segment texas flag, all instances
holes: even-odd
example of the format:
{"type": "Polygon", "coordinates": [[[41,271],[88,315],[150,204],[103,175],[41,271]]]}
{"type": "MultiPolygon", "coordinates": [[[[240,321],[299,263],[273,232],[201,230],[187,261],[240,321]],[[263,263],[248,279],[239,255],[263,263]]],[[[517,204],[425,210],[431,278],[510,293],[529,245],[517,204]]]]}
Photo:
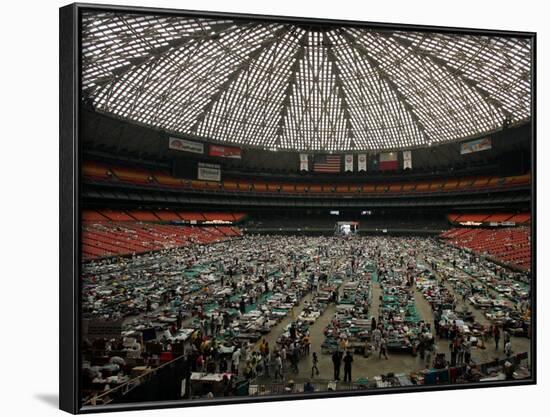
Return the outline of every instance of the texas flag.
{"type": "Polygon", "coordinates": [[[397,170],[398,168],[398,156],[397,152],[389,152],[385,153],[380,153],[379,158],[379,170],[381,171],[392,170],[397,170]]]}

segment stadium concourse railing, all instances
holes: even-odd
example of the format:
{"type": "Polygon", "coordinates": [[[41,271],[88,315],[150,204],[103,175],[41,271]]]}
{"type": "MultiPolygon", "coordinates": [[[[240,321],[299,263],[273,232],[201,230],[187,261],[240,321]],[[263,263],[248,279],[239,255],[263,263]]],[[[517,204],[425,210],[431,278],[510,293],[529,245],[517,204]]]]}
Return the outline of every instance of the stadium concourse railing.
{"type": "Polygon", "coordinates": [[[247,180],[229,180],[215,181],[189,180],[176,178],[165,172],[149,171],[144,169],[112,167],[93,163],[85,162],[82,171],[85,182],[116,185],[126,185],[148,189],[160,189],[176,191],[191,191],[215,193],[278,195],[296,196],[306,194],[310,196],[345,195],[353,196],[364,195],[382,195],[386,196],[410,194],[415,195],[425,194],[430,195],[456,193],[489,192],[524,188],[530,185],[530,174],[504,177],[492,176],[407,182],[334,184],[328,183],[293,183],[247,180]]]}
{"type": "Polygon", "coordinates": [[[96,393],[92,395],[88,399],[84,401],[83,406],[98,405],[102,404],[105,405],[114,402],[128,394],[128,393],[142,384],[150,380],[162,370],[168,367],[173,366],[184,359],[184,354],[147,371],[138,376],[131,379],[113,388],[98,394],[96,393]]]}

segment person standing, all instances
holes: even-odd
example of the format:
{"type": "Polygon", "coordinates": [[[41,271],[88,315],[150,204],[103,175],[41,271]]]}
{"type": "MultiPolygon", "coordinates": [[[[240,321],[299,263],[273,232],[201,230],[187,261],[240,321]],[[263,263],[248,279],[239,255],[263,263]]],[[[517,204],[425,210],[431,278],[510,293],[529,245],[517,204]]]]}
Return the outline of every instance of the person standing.
{"type": "Polygon", "coordinates": [[[350,383],[351,381],[352,366],[353,358],[350,351],[348,350],[343,360],[344,362],[344,382],[346,382],[350,383]]]}
{"type": "Polygon", "coordinates": [[[510,342],[511,341],[511,337],[509,332],[508,330],[504,330],[503,332],[503,336],[504,352],[506,349],[506,344],[510,342]]]}
{"type": "Polygon", "coordinates": [[[318,357],[316,352],[313,352],[312,357],[312,364],[311,377],[312,379],[314,375],[315,373],[318,377],[320,373],[318,367],[318,357]]]}
{"type": "Polygon", "coordinates": [[[276,381],[279,379],[283,380],[283,364],[282,359],[279,353],[277,353],[274,362],[275,372],[275,376],[274,376],[276,381]]]}
{"type": "Polygon", "coordinates": [[[335,350],[332,355],[332,359],[334,371],[334,380],[339,381],[340,379],[341,356],[340,352],[336,350],[335,350]]]}
{"type": "Polygon", "coordinates": [[[380,346],[380,342],[382,338],[382,333],[380,329],[381,328],[375,328],[375,331],[374,329],[373,333],[374,348],[379,351],[380,346]]]}
{"type": "Polygon", "coordinates": [[[464,341],[463,345],[464,353],[464,362],[467,366],[470,362],[471,358],[471,342],[469,337],[464,341]]]}
{"type": "Polygon", "coordinates": [[[504,353],[505,353],[507,358],[511,358],[510,357],[512,354],[512,347],[510,339],[509,341],[505,343],[504,349],[504,353]]]}
{"type": "Polygon", "coordinates": [[[500,331],[498,327],[498,326],[495,325],[493,329],[493,335],[495,342],[495,350],[498,350],[499,343],[500,337],[500,331]]]}
{"type": "Polygon", "coordinates": [[[381,359],[382,355],[384,356],[386,360],[388,359],[387,352],[387,346],[386,341],[384,337],[383,336],[380,340],[379,349],[379,359],[381,359]]]}
{"type": "Polygon", "coordinates": [[[233,352],[232,357],[232,372],[238,375],[239,365],[240,361],[240,357],[241,353],[240,348],[238,348],[233,352]]]}

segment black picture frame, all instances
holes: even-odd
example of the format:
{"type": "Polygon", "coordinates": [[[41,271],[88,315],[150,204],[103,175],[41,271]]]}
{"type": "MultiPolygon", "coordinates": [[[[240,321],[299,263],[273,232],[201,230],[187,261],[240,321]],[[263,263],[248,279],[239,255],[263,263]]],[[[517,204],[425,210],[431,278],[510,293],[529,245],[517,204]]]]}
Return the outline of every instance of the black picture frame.
{"type": "Polygon", "coordinates": [[[96,412],[151,409],[275,401],[375,395],[395,393],[413,393],[417,392],[526,385],[537,384],[537,361],[536,248],[536,76],[536,33],[465,28],[353,21],[227,13],[76,3],[61,7],[59,11],[60,85],[60,115],[59,119],[60,137],[60,223],[59,238],[60,242],[59,275],[60,316],[59,363],[59,408],[73,414],[96,412]],[[83,11],[128,12],[142,14],[171,15],[181,15],[298,23],[322,25],[363,26],[367,25],[372,28],[413,30],[427,32],[523,37],[531,41],[532,64],[531,85],[531,138],[531,248],[532,254],[531,277],[532,314],[531,363],[531,378],[512,382],[504,381],[496,383],[474,383],[455,385],[417,386],[402,388],[380,388],[373,391],[345,391],[254,397],[239,397],[230,399],[218,398],[206,400],[165,401],[82,407],[79,382],[81,358],[79,353],[80,337],[80,292],[79,281],[81,257],[80,231],[81,217],[80,179],[81,153],[79,109],[80,105],[80,69],[81,55],[80,18],[83,11]]]}

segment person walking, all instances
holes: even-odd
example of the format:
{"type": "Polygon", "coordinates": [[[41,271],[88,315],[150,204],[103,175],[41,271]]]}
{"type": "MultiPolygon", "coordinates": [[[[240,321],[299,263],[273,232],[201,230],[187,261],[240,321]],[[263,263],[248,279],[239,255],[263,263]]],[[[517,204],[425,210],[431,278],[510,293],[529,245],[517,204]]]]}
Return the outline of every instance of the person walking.
{"type": "Polygon", "coordinates": [[[380,340],[379,349],[379,359],[381,359],[382,355],[384,356],[386,360],[388,359],[387,352],[387,345],[386,340],[383,336],[380,340]]]}
{"type": "Polygon", "coordinates": [[[498,350],[499,343],[500,337],[500,331],[498,327],[498,326],[495,325],[493,329],[493,335],[495,342],[495,350],[498,350]]]}
{"type": "Polygon", "coordinates": [[[282,381],[284,379],[283,372],[283,367],[282,360],[281,356],[277,352],[274,362],[275,373],[274,377],[276,381],[279,379],[282,381]]]}
{"type": "Polygon", "coordinates": [[[312,357],[312,363],[311,378],[313,378],[315,373],[318,377],[320,373],[318,367],[318,357],[316,352],[313,352],[312,357]]]}
{"type": "Polygon", "coordinates": [[[506,344],[511,341],[511,337],[509,331],[505,330],[503,332],[503,336],[504,352],[506,348],[506,344]]]}
{"type": "Polygon", "coordinates": [[[350,351],[348,350],[343,360],[344,362],[344,382],[348,382],[349,383],[351,382],[352,366],[353,358],[350,351]]]}
{"type": "Polygon", "coordinates": [[[505,353],[507,358],[511,358],[510,357],[512,354],[512,347],[510,339],[505,345],[504,348],[504,353],[505,353]]]}
{"type": "Polygon", "coordinates": [[[382,333],[380,329],[379,328],[375,328],[375,331],[374,329],[373,333],[374,348],[379,351],[380,346],[380,342],[382,338],[382,333]]]}
{"type": "Polygon", "coordinates": [[[471,358],[471,342],[469,337],[463,342],[464,356],[464,362],[467,366],[470,362],[471,358]]]}

